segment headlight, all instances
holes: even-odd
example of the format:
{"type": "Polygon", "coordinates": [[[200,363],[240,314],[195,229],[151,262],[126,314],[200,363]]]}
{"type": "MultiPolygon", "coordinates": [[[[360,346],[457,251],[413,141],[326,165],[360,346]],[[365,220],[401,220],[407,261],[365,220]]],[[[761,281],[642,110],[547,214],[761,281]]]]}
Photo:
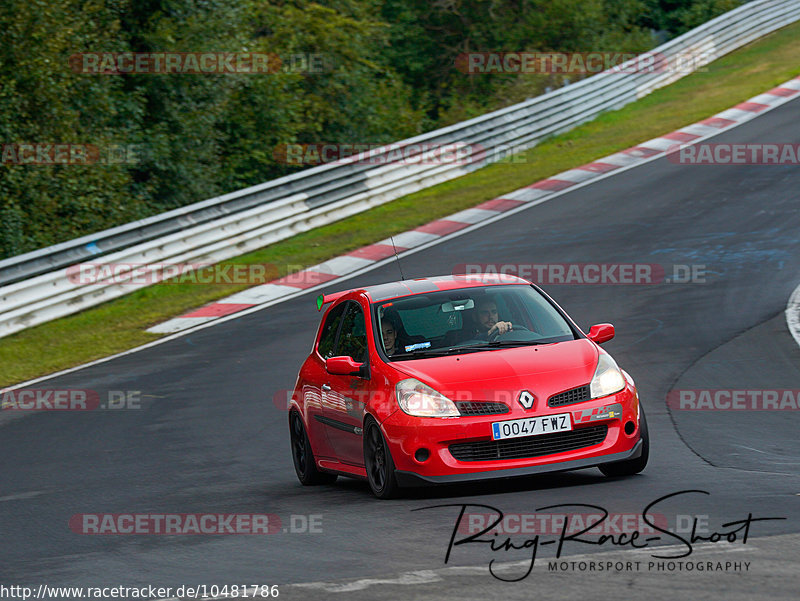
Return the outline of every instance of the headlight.
{"type": "Polygon", "coordinates": [[[445,417],[458,416],[459,412],[454,403],[449,399],[425,384],[414,378],[410,378],[400,381],[396,386],[396,396],[400,407],[406,414],[423,417],[445,417]]]}
{"type": "Polygon", "coordinates": [[[625,379],[622,373],[610,355],[602,352],[599,356],[598,364],[590,385],[590,395],[592,399],[606,396],[621,391],[625,386],[625,379]]]}

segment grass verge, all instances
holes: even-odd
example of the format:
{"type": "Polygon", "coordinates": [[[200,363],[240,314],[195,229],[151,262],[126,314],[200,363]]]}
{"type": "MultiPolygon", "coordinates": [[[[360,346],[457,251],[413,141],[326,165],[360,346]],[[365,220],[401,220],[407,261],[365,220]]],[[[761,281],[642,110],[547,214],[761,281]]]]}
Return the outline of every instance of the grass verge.
{"type": "MultiPolygon", "coordinates": [[[[279,266],[279,275],[308,266],[488,200],[570,168],[581,165],[700,120],[765,91],[799,74],[800,22],[753,43],[710,64],[707,71],[695,73],[617,111],[604,114],[593,121],[545,141],[523,154],[523,161],[497,163],[473,173],[402,198],[366,212],[314,230],[225,262],[240,264],[268,263],[279,266]]],[[[227,296],[247,287],[221,284],[201,285],[189,284],[159,284],[76,314],[0,339],[0,386],[5,386],[100,358],[159,338],[145,331],[148,327],[202,305],[227,296]]]]}

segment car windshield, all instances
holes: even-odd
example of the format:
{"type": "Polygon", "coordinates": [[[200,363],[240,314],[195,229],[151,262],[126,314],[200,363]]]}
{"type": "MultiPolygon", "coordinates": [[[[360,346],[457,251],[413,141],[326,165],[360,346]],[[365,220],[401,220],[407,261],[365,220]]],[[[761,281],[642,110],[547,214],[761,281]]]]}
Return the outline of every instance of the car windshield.
{"type": "Polygon", "coordinates": [[[402,360],[486,350],[515,346],[546,344],[576,339],[576,334],[561,313],[538,291],[528,285],[477,287],[420,294],[373,304],[378,338],[386,355],[393,360],[402,360]]]}

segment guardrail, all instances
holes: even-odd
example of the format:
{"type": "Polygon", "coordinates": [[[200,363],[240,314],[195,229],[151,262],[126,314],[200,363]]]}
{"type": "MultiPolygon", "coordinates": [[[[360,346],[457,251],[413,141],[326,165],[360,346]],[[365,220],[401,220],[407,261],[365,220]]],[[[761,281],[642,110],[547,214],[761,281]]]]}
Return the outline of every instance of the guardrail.
{"type": "Polygon", "coordinates": [[[800,3],[796,0],[756,0],[729,12],[651,51],[655,58],[652,70],[633,72],[635,60],[522,103],[371,151],[372,162],[360,161],[356,157],[307,169],[295,174],[41,250],[0,261],[0,299],[3,309],[0,319],[0,337],[57,318],[132,292],[142,286],[119,283],[119,275],[87,286],[68,278],[66,267],[88,261],[107,264],[149,264],[157,272],[157,263],[211,263],[230,258],[473,171],[514,152],[529,148],[545,138],[570,129],[608,110],[619,108],[692,72],[675,68],[681,58],[689,55],[707,59],[693,64],[695,68],[800,19],[800,3]],[[411,161],[424,152],[407,152],[404,161],[381,164],[399,144],[408,149],[422,145],[432,146],[461,145],[467,162],[431,164],[411,161]]]}

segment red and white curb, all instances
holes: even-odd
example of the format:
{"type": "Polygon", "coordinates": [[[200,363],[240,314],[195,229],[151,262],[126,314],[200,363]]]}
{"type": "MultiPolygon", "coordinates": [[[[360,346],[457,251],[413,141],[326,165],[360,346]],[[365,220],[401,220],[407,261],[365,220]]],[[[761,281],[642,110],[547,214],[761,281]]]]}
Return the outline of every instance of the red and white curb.
{"type": "Polygon", "coordinates": [[[458,231],[495,218],[501,214],[534,201],[540,201],[576,185],[603,178],[617,170],[653,160],[664,155],[666,151],[677,144],[693,143],[715,135],[726,129],[754,118],[764,111],[772,109],[793,99],[800,91],[800,76],[711,117],[590,163],[571,169],[499,197],[400,234],[329,260],[296,273],[288,275],[269,283],[253,287],[150,328],[147,332],[163,334],[178,332],[228,315],[282,298],[306,289],[339,279],[392,256],[395,248],[400,253],[427,244],[458,231]]]}

